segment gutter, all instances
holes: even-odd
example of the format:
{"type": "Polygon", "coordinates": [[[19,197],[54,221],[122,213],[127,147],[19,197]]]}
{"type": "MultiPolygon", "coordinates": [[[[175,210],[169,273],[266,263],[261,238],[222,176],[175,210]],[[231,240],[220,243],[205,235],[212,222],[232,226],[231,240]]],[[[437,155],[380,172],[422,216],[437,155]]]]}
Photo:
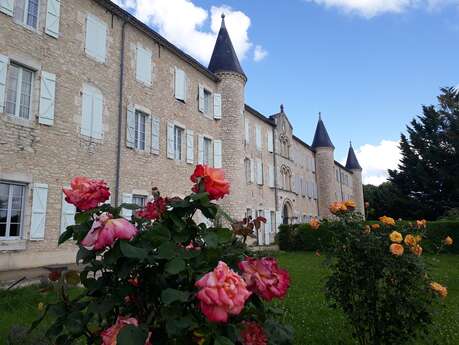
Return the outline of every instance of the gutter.
{"type": "Polygon", "coordinates": [[[117,145],[116,161],[115,182],[115,199],[114,201],[116,206],[119,206],[120,185],[121,165],[121,156],[122,134],[122,126],[123,104],[124,82],[124,76],[125,54],[125,36],[126,26],[128,22],[125,20],[123,20],[121,36],[120,76],[119,81],[119,93],[118,116],[118,122],[117,145]]]}

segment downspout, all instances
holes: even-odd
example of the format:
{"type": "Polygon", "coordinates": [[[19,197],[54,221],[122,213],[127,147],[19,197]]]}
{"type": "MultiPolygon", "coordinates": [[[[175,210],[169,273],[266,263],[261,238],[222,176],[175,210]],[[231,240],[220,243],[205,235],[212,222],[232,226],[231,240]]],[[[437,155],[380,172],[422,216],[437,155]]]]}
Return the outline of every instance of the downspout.
{"type": "Polygon", "coordinates": [[[115,191],[115,205],[118,206],[119,204],[120,187],[121,163],[121,156],[122,134],[122,126],[123,104],[124,82],[124,74],[125,52],[125,30],[127,22],[125,18],[122,25],[121,40],[121,46],[120,67],[119,90],[118,118],[117,148],[116,163],[116,168],[115,191]]]}

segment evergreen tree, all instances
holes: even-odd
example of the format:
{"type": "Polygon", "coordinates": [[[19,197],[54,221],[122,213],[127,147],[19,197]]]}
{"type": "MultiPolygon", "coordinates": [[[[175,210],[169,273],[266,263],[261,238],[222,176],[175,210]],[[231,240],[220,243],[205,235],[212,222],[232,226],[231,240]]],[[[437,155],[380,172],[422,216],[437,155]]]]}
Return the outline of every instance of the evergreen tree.
{"type": "Polygon", "coordinates": [[[423,106],[423,114],[411,122],[407,128],[408,136],[402,134],[400,146],[402,158],[397,170],[389,170],[390,180],[401,193],[407,197],[415,210],[419,210],[423,216],[429,219],[435,219],[443,214],[448,210],[459,206],[459,92],[453,88],[442,88],[438,106],[423,106]]]}

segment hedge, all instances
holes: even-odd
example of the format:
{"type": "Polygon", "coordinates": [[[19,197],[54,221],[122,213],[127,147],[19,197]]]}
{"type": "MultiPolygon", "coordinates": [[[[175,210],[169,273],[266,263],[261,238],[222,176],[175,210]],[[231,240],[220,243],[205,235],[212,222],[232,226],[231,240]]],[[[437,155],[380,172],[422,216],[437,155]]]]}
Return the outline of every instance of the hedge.
{"type": "MultiPolygon", "coordinates": [[[[326,221],[322,222],[319,230],[312,230],[308,224],[280,225],[277,237],[279,248],[286,251],[315,251],[319,249],[323,250],[328,246],[330,239],[330,231],[327,230],[328,225],[326,221]]],[[[443,248],[442,252],[455,254],[459,254],[459,221],[436,221],[427,223],[426,235],[422,242],[422,246],[425,253],[433,253],[437,251],[436,246],[441,245],[442,240],[449,235],[454,241],[452,246],[443,248]]],[[[372,221],[367,224],[373,224],[377,222],[372,221]]]]}

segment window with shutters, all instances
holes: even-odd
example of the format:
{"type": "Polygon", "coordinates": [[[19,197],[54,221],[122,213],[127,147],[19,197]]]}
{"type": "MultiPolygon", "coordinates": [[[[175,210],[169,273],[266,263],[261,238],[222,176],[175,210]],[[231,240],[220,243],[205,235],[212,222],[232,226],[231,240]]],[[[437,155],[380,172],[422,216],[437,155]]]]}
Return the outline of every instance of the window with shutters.
{"type": "Polygon", "coordinates": [[[103,129],[102,130],[103,103],[104,101],[103,96],[100,90],[90,85],[85,84],[83,88],[82,95],[82,111],[81,134],[89,137],[98,139],[102,139],[103,129]]]}
{"type": "Polygon", "coordinates": [[[29,27],[35,29],[37,29],[38,20],[39,0],[15,0],[14,7],[14,17],[16,21],[29,27]]]}
{"type": "Polygon", "coordinates": [[[175,67],[175,98],[178,100],[185,102],[186,100],[186,82],[187,78],[185,72],[179,68],[175,67]]]}
{"type": "Polygon", "coordinates": [[[145,150],[145,144],[146,120],[148,115],[145,113],[136,109],[135,114],[135,148],[139,150],[145,150]]]}
{"type": "Polygon", "coordinates": [[[246,182],[248,184],[252,182],[251,175],[251,162],[249,158],[245,158],[244,161],[245,172],[246,182]]]}
{"type": "Polygon", "coordinates": [[[85,51],[89,56],[93,58],[97,61],[103,63],[106,61],[107,29],[107,25],[102,21],[98,18],[92,15],[88,15],[86,18],[86,26],[85,47],[85,51]]]}
{"type": "Polygon", "coordinates": [[[206,165],[212,166],[212,140],[208,138],[204,137],[203,142],[203,164],[206,165]]]}
{"type": "Polygon", "coordinates": [[[32,87],[34,76],[34,71],[13,63],[8,68],[6,88],[5,113],[25,119],[30,119],[32,98],[32,87]]]}
{"type": "Polygon", "coordinates": [[[204,90],[203,106],[204,114],[209,115],[211,114],[211,108],[212,110],[211,103],[211,98],[212,94],[209,90],[205,89],[204,90]]]}
{"type": "Polygon", "coordinates": [[[136,59],[136,80],[148,86],[152,85],[151,84],[152,72],[152,52],[149,50],[139,46],[137,46],[136,59]]]}
{"type": "Polygon", "coordinates": [[[23,219],[24,205],[25,185],[4,182],[0,182],[0,239],[13,239],[21,237],[23,219]]]}
{"type": "Polygon", "coordinates": [[[134,204],[140,207],[144,207],[146,205],[147,197],[148,196],[142,195],[138,195],[134,194],[132,197],[132,204],[134,204]]]}
{"type": "Polygon", "coordinates": [[[184,129],[180,127],[176,126],[174,126],[174,159],[177,160],[182,160],[182,145],[184,133],[184,129]]]}

